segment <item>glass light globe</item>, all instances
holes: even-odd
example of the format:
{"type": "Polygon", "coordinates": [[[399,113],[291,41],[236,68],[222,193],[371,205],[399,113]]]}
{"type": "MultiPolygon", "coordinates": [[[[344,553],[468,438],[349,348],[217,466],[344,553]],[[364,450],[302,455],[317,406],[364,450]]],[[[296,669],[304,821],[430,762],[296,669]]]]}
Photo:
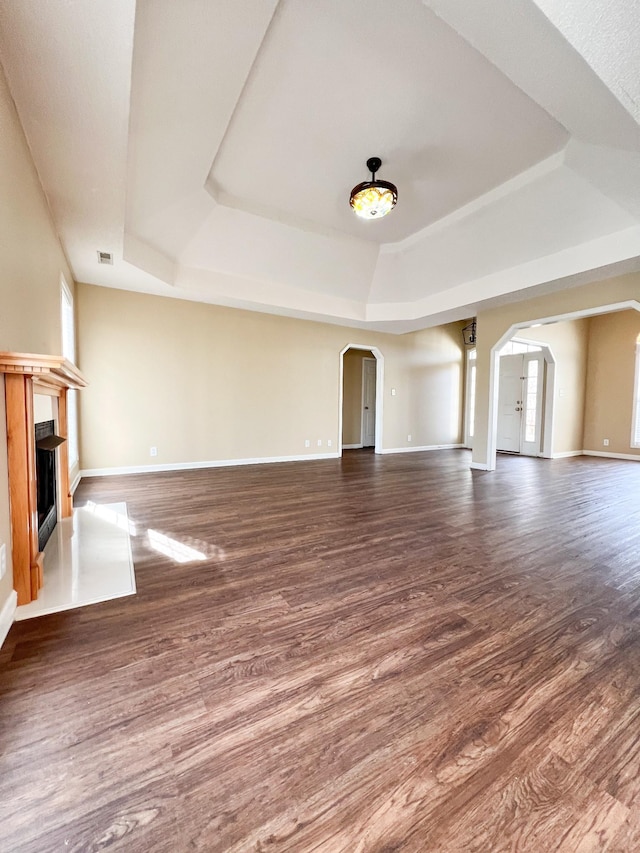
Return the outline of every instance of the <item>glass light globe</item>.
{"type": "Polygon", "coordinates": [[[365,219],[381,218],[390,212],[395,205],[398,196],[387,186],[373,184],[365,187],[356,192],[352,193],[350,204],[358,216],[365,219]]]}

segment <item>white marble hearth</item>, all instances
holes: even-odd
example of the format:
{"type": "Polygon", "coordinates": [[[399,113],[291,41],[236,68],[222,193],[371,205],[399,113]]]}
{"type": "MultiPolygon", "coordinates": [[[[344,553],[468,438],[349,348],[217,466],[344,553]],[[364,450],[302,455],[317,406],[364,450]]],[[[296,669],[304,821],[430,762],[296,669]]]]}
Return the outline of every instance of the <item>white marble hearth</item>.
{"type": "Polygon", "coordinates": [[[126,502],[99,505],[91,504],[74,510],[73,517],[58,522],[44,550],[44,583],[37,600],[17,608],[15,620],[22,620],[134,594],[136,590],[130,540],[131,524],[128,519],[126,502]]]}

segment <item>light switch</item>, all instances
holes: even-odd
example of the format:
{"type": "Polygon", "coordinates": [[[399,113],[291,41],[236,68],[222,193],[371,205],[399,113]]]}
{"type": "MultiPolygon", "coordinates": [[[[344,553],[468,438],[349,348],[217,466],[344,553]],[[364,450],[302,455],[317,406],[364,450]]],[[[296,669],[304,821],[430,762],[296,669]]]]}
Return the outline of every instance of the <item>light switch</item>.
{"type": "Polygon", "coordinates": [[[0,579],[4,577],[6,573],[7,565],[6,544],[3,543],[0,547],[0,579]]]}

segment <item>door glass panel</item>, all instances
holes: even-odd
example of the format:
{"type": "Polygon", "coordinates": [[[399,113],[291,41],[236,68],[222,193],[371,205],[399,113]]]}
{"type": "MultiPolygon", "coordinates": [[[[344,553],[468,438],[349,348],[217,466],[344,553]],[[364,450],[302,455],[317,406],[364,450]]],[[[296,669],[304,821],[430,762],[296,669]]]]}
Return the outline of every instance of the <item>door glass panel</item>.
{"type": "Polygon", "coordinates": [[[536,360],[530,360],[527,365],[527,372],[525,402],[525,442],[535,442],[536,438],[536,427],[538,380],[539,362],[536,360]]]}

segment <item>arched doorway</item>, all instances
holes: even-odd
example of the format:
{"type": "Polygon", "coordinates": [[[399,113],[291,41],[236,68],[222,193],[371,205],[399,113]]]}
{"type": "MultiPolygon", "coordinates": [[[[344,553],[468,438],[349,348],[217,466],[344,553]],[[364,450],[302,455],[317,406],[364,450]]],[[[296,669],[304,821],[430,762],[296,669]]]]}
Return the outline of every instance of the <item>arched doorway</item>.
{"type": "Polygon", "coordinates": [[[378,348],[361,344],[349,344],[340,351],[340,380],[339,429],[340,455],[344,449],[356,449],[373,448],[377,453],[382,451],[382,438],[383,396],[382,392],[383,376],[383,357],[378,348]]]}
{"type": "MultiPolygon", "coordinates": [[[[491,348],[489,366],[488,422],[486,450],[486,462],[475,461],[471,463],[471,467],[491,471],[495,470],[496,464],[497,425],[499,401],[499,388],[500,354],[502,347],[520,331],[539,325],[555,324],[564,321],[596,316],[631,309],[640,312],[640,303],[636,300],[625,300],[627,301],[573,311],[551,316],[538,317],[512,324],[509,328],[491,348]]],[[[545,408],[545,436],[541,456],[553,457],[552,430],[553,409],[555,401],[553,391],[555,376],[555,364],[551,363],[547,365],[547,376],[549,403],[545,408]]]]}

